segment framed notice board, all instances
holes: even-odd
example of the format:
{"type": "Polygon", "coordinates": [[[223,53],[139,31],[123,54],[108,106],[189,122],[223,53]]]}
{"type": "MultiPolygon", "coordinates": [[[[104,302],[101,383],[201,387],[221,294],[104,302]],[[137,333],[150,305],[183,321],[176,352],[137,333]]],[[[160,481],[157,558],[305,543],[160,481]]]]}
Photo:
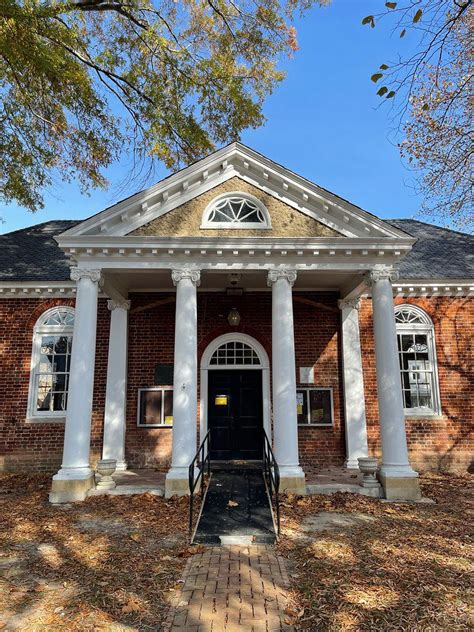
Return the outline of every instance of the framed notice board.
{"type": "Polygon", "coordinates": [[[137,426],[146,428],[161,427],[172,427],[173,423],[173,388],[169,387],[158,387],[138,389],[138,397],[137,426]]]}

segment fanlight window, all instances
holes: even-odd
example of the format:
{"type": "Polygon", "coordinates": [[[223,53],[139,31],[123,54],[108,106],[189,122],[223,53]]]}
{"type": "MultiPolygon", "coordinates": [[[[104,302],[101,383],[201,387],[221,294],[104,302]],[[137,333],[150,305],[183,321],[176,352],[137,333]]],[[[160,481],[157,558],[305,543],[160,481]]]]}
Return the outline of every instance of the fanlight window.
{"type": "Polygon", "coordinates": [[[202,228],[270,228],[270,220],[268,212],[264,205],[256,198],[252,196],[235,193],[236,194],[226,194],[215,199],[207,208],[203,217],[202,228]]]}
{"type": "Polygon", "coordinates": [[[212,366],[216,366],[261,365],[260,360],[254,349],[248,344],[241,342],[227,342],[218,347],[211,357],[210,364],[212,366]]]}
{"type": "Polygon", "coordinates": [[[66,411],[69,382],[69,377],[74,321],[74,309],[70,307],[57,307],[49,310],[40,317],[35,326],[33,340],[28,414],[30,418],[59,417],[64,417],[66,411]]]}
{"type": "Polygon", "coordinates": [[[396,308],[395,316],[397,332],[397,338],[404,406],[406,414],[438,414],[440,410],[433,326],[429,316],[417,307],[404,305],[396,308]]]}

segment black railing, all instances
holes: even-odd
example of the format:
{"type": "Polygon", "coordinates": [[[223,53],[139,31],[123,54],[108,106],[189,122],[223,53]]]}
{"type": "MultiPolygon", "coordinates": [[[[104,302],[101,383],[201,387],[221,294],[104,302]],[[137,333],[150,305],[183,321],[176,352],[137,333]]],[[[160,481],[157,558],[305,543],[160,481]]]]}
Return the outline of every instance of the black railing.
{"type": "Polygon", "coordinates": [[[190,537],[192,536],[193,520],[194,492],[200,480],[201,482],[201,504],[204,499],[204,484],[205,486],[204,473],[207,464],[207,468],[208,482],[210,477],[210,430],[209,430],[203,440],[198,450],[189,467],[189,488],[190,492],[189,509],[189,531],[190,537]],[[196,469],[198,473],[196,474],[196,469]]]}
{"type": "Polygon", "coordinates": [[[263,472],[270,498],[271,503],[274,503],[274,514],[276,519],[277,535],[280,536],[280,510],[279,499],[280,477],[279,467],[277,463],[269,440],[265,430],[263,430],[263,472]]]}

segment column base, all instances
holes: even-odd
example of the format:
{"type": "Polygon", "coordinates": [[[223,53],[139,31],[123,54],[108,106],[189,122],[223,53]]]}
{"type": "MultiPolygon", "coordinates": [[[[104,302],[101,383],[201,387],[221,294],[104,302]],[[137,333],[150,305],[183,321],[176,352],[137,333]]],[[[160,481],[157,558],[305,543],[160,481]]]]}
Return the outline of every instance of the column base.
{"type": "Polygon", "coordinates": [[[300,495],[306,495],[306,485],[304,472],[300,466],[280,466],[280,492],[284,493],[300,495]]]}
{"type": "Polygon", "coordinates": [[[180,496],[189,495],[189,471],[187,467],[179,468],[181,467],[172,467],[167,473],[165,481],[165,498],[170,498],[175,495],[180,496]]]}
{"type": "Polygon", "coordinates": [[[384,497],[388,500],[401,500],[416,501],[421,499],[422,497],[417,473],[413,471],[414,475],[404,476],[394,476],[380,470],[379,478],[384,490],[384,497]]]}
{"type": "Polygon", "coordinates": [[[56,504],[81,501],[85,500],[88,491],[94,487],[94,472],[89,468],[77,468],[65,469],[61,468],[55,476],[53,476],[51,490],[49,496],[49,503],[56,504]]]}
{"type": "Polygon", "coordinates": [[[117,461],[116,470],[114,471],[119,472],[127,471],[128,467],[128,465],[126,461],[117,461]]]}
{"type": "Polygon", "coordinates": [[[359,470],[359,467],[357,457],[353,459],[346,459],[344,463],[344,468],[346,469],[355,470],[359,470]]]}

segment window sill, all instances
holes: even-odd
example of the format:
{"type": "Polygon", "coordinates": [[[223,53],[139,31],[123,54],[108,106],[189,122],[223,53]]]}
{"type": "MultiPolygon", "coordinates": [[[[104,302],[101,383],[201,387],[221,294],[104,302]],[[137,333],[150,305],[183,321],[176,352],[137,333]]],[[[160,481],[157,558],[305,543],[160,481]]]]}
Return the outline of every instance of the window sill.
{"type": "Polygon", "coordinates": [[[330,429],[334,428],[334,424],[321,424],[309,423],[311,424],[305,423],[298,423],[298,427],[301,428],[325,428],[330,429]]]}
{"type": "Polygon", "coordinates": [[[137,424],[137,428],[146,429],[172,429],[174,425],[168,424],[137,424]]]}
{"type": "Polygon", "coordinates": [[[27,417],[25,421],[30,424],[43,423],[65,423],[66,417],[64,416],[46,416],[42,417],[27,417]]]}
{"type": "Polygon", "coordinates": [[[411,412],[406,410],[407,411],[404,411],[405,418],[410,418],[421,419],[425,418],[430,419],[442,419],[443,415],[436,412],[421,412],[415,411],[411,412]]]}

